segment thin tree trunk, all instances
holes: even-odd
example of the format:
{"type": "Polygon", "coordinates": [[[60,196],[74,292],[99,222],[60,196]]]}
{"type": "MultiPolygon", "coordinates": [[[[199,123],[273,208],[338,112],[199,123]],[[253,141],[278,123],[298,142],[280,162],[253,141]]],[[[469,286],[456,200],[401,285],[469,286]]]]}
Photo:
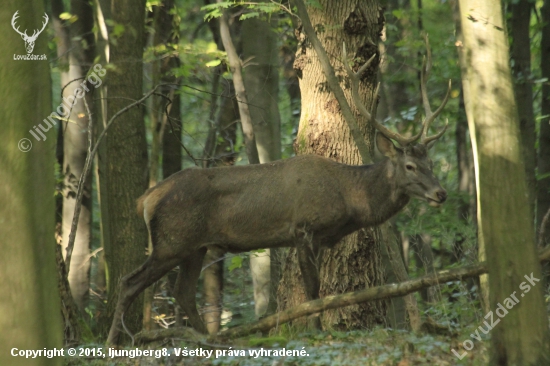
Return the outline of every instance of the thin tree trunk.
{"type": "Polygon", "coordinates": [[[470,132],[475,151],[477,182],[479,241],[485,247],[490,279],[490,309],[496,309],[499,302],[513,294],[521,295],[521,305],[509,312],[491,332],[492,346],[491,364],[506,365],[537,365],[546,363],[546,346],[548,339],[548,323],[543,295],[544,285],[532,281],[530,291],[525,289],[526,277],[540,279],[541,271],[535,250],[533,221],[530,214],[530,205],[526,196],[527,188],[520,138],[519,120],[515,103],[509,59],[508,36],[502,14],[501,2],[496,0],[481,2],[474,0],[460,0],[460,16],[464,41],[462,50],[467,73],[463,79],[467,107],[470,132]],[[482,21],[490,16],[491,22],[482,21]]]}
{"type": "MultiPolygon", "coordinates": [[[[62,230],[62,253],[65,258],[75,208],[78,183],[83,170],[87,151],[87,135],[88,117],[84,102],[74,96],[77,89],[82,89],[81,84],[92,66],[95,52],[94,46],[93,25],[93,10],[90,3],[80,0],[72,0],[70,12],[77,16],[77,20],[65,29],[71,40],[71,47],[68,54],[68,69],[61,74],[61,87],[63,91],[63,100],[71,112],[63,116],[73,122],[64,121],[59,125],[63,129],[64,161],[62,172],[64,176],[62,230]]],[[[80,311],[84,312],[89,300],[90,278],[90,254],[92,211],[91,177],[87,177],[84,192],[75,241],[71,257],[71,267],[68,271],[68,278],[72,294],[80,311]]],[[[91,84],[87,83],[89,90],[84,97],[89,106],[93,108],[93,88],[91,84]]]]}
{"type": "MultiPolygon", "coordinates": [[[[277,38],[269,22],[254,18],[243,21],[242,30],[243,59],[250,59],[250,64],[245,68],[244,80],[250,104],[249,109],[253,125],[260,164],[281,159],[281,145],[280,118],[278,106],[278,93],[279,87],[277,38]]],[[[254,289],[255,311],[256,317],[261,317],[270,309],[271,313],[276,312],[276,287],[280,278],[280,267],[275,265],[280,262],[275,259],[281,250],[276,248],[270,248],[261,253],[250,253],[250,267],[254,289]]]]}
{"type": "MultiPolygon", "coordinates": [[[[143,110],[136,106],[119,117],[110,129],[105,142],[105,155],[99,157],[107,160],[103,166],[105,170],[99,172],[102,198],[102,218],[104,229],[105,258],[108,270],[108,290],[107,321],[103,330],[108,330],[117,303],[119,280],[142,264],[146,258],[144,254],[147,243],[147,232],[145,224],[135,213],[135,201],[146,189],[148,180],[147,155],[143,110]]],[[[142,95],[142,60],[144,40],[143,35],[145,7],[145,1],[113,0],[111,4],[112,21],[124,25],[126,30],[116,39],[116,46],[110,45],[110,63],[116,68],[106,76],[109,88],[107,98],[107,119],[130,103],[126,98],[137,101],[142,95]]],[[[143,300],[140,296],[124,315],[124,322],[133,333],[141,327],[143,311],[143,300]]]]}
{"type": "MultiPolygon", "coordinates": [[[[328,89],[327,82],[317,55],[303,32],[300,28],[299,47],[294,65],[299,76],[302,95],[302,114],[295,148],[298,154],[314,153],[349,164],[360,164],[364,161],[352,137],[347,123],[342,116],[340,107],[333,93],[328,89]]],[[[307,7],[311,22],[327,53],[333,57],[333,66],[337,75],[346,74],[341,63],[342,41],[346,43],[347,48],[365,61],[373,54],[377,52],[377,46],[373,43],[380,31],[381,22],[377,4],[353,1],[320,1],[322,9],[307,7]],[[344,24],[343,28],[335,24],[344,24]]],[[[347,237],[334,248],[323,253],[320,268],[321,289],[320,296],[348,291],[373,286],[382,282],[380,267],[379,243],[374,230],[362,230],[347,237]]],[[[325,327],[342,329],[370,327],[383,321],[385,309],[384,302],[374,302],[323,313],[322,322],[325,327]]],[[[278,294],[279,304],[282,310],[297,305],[305,301],[301,275],[296,259],[295,250],[292,248],[284,266],[283,276],[278,294]]],[[[371,97],[376,75],[371,76],[361,84],[361,93],[364,97],[364,105],[370,105],[373,101],[371,97]]],[[[354,117],[360,125],[361,138],[371,142],[373,135],[367,121],[354,112],[354,117]]],[[[348,89],[345,92],[347,100],[352,100],[348,89]]],[[[366,155],[368,160],[368,147],[366,155]]]]}
{"type": "MultiPolygon", "coordinates": [[[[2,48],[6,55],[0,62],[0,95],[3,105],[0,109],[2,152],[0,156],[0,170],[2,174],[0,185],[0,237],[2,241],[2,254],[0,258],[0,290],[2,294],[0,298],[0,342],[2,346],[0,365],[62,365],[63,357],[48,358],[42,357],[33,358],[13,357],[10,353],[11,349],[27,350],[60,349],[63,345],[63,333],[55,264],[54,213],[55,208],[53,195],[55,184],[53,172],[55,145],[55,133],[51,125],[43,121],[52,111],[51,87],[48,61],[14,61],[11,55],[26,55],[24,41],[10,26],[12,18],[18,10],[17,24],[23,29],[40,29],[45,12],[43,2],[35,0],[23,2],[10,0],[3,2],[0,11],[0,25],[3,35],[2,48]],[[34,126],[51,129],[44,140],[36,140],[29,132],[34,126]]],[[[33,53],[37,55],[47,54],[47,30],[36,39],[33,53]]]]}
{"type": "MultiPolygon", "coordinates": [[[[232,83],[224,79],[225,88],[222,94],[220,106],[216,120],[214,122],[215,129],[214,140],[218,141],[214,147],[213,159],[208,161],[210,166],[222,166],[233,165],[235,161],[236,153],[234,149],[236,142],[236,134],[237,130],[236,125],[239,118],[238,108],[239,108],[237,100],[234,95],[234,88],[232,83]]],[[[207,253],[203,264],[207,267],[203,270],[204,296],[205,305],[204,310],[204,320],[209,334],[215,334],[219,331],[222,309],[223,273],[223,260],[219,260],[226,254],[218,249],[212,250],[211,248],[207,253]]]]}
{"type": "MultiPolygon", "coordinates": [[[[224,13],[220,19],[220,34],[224,47],[226,51],[230,67],[233,77],[233,81],[235,88],[236,96],[239,103],[239,111],[246,152],[249,164],[259,164],[259,159],[252,122],[248,106],[248,100],[242,74],[242,63],[237,53],[231,37],[230,30],[227,19],[227,14],[224,13]]],[[[216,0],[219,4],[221,0],[216,0]]]]}

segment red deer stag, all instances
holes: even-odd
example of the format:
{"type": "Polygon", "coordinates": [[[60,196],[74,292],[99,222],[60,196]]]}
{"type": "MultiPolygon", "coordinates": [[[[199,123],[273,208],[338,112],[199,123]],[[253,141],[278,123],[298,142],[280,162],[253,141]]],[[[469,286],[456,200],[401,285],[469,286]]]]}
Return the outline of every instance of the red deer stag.
{"type": "Polygon", "coordinates": [[[208,248],[217,247],[230,252],[242,252],[265,248],[294,246],[297,250],[300,268],[303,275],[307,300],[318,299],[319,275],[315,261],[320,247],[332,247],[345,236],[359,229],[381,224],[401,210],[412,197],[423,200],[436,207],[446,200],[447,194],[433,174],[433,165],[427,154],[429,146],[443,134],[447,126],[434,136],[427,136],[430,125],[441,111],[448,100],[450,87],[440,107],[432,113],[427,96],[426,84],[431,63],[429,51],[422,68],[421,89],[425,118],[419,133],[409,138],[390,131],[375,119],[358,98],[358,82],[368,63],[354,73],[346,63],[346,68],[351,81],[354,102],[360,111],[378,130],[376,138],[377,149],[387,158],[373,165],[353,166],[342,164],[316,155],[305,155],[266,164],[199,169],[193,168],[176,173],[147,191],[137,202],[137,209],[147,225],[154,248],[150,256],[140,268],[121,279],[119,297],[107,343],[115,344],[118,340],[123,314],[135,298],[145,289],[178,265],[180,269],[174,292],[175,297],[196,330],[206,333],[206,329],[197,310],[195,301],[196,287],[205,254],[208,248]],[[400,147],[395,146],[391,140],[398,142],[400,147]]]}

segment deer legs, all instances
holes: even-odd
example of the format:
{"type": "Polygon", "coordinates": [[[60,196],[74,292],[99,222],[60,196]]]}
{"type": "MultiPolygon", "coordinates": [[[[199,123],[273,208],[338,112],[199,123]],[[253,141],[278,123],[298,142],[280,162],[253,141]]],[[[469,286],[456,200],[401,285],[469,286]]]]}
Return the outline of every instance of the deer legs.
{"type": "Polygon", "coordinates": [[[165,258],[158,258],[153,250],[153,253],[142,266],[121,279],[119,290],[119,297],[113,320],[107,341],[107,345],[112,345],[117,344],[122,324],[122,318],[124,313],[136,297],[149,286],[160,279],[166,273],[176,266],[179,260],[178,258],[174,258],[166,260],[165,258]]]}
{"type": "Polygon", "coordinates": [[[174,288],[174,296],[181,308],[184,310],[188,317],[190,323],[194,329],[204,334],[208,333],[204,324],[199,315],[196,305],[196,294],[197,282],[201,272],[204,257],[206,252],[206,248],[202,248],[197,252],[192,254],[180,262],[179,266],[180,270],[174,288]]]}
{"type": "MultiPolygon", "coordinates": [[[[318,251],[313,249],[314,245],[306,238],[299,240],[296,247],[299,265],[303,279],[305,294],[308,301],[314,300],[319,298],[320,281],[319,280],[318,251]]],[[[321,324],[319,316],[321,314],[313,314],[308,320],[308,327],[319,330],[321,329],[321,324]]]]}

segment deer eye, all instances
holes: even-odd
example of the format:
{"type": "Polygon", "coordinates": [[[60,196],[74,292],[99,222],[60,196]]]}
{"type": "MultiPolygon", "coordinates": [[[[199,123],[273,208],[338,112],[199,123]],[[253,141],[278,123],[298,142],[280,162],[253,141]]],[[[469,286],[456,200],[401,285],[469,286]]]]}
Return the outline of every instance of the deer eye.
{"type": "Polygon", "coordinates": [[[415,170],[415,166],[411,164],[406,164],[406,169],[410,171],[414,171],[415,170]]]}

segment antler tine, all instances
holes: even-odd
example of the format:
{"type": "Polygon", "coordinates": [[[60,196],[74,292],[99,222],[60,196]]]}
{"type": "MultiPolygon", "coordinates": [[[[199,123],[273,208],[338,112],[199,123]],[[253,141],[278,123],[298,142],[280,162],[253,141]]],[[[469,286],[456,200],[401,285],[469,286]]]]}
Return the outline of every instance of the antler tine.
{"type": "Polygon", "coordinates": [[[427,85],[428,76],[432,66],[431,50],[427,33],[424,37],[426,46],[427,54],[423,59],[421,74],[421,90],[422,102],[425,113],[425,118],[422,124],[421,133],[422,137],[421,138],[420,143],[426,145],[431,141],[435,140],[441,137],[446,130],[448,122],[442,130],[434,136],[427,137],[428,131],[432,123],[439,115],[447,103],[451,90],[451,80],[449,80],[448,88],[445,96],[440,106],[436,110],[435,112],[432,112],[428,96],[427,85]]]}
{"type": "Polygon", "coordinates": [[[438,139],[444,134],[448,126],[448,119],[446,119],[446,123],[445,125],[440,132],[435,135],[427,137],[423,137],[421,141],[421,143],[427,146],[430,142],[438,139]]]}
{"type": "MultiPolygon", "coordinates": [[[[368,119],[377,130],[385,136],[398,142],[403,147],[418,139],[422,131],[418,134],[410,138],[407,138],[397,133],[393,132],[380,123],[366,107],[360,98],[358,90],[360,78],[365,71],[374,59],[376,55],[374,55],[361,66],[357,72],[354,72],[349,65],[347,55],[345,43],[343,45],[343,63],[349,77],[350,77],[352,88],[352,97],[355,105],[361,115],[368,119]]],[[[378,96],[379,83],[375,90],[374,96],[378,96]]]]}

